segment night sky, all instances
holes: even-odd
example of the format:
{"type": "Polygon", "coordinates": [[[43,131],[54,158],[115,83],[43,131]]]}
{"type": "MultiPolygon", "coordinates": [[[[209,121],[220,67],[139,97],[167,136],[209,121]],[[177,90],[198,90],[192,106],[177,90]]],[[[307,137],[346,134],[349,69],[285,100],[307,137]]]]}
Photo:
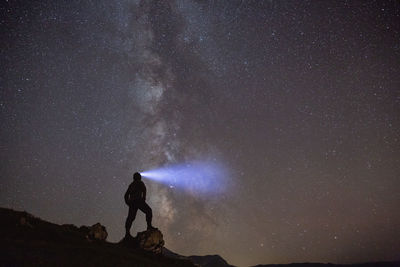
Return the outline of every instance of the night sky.
{"type": "MultiPolygon", "coordinates": [[[[226,183],[215,182],[216,194],[174,188],[144,178],[154,216],[153,224],[163,232],[167,248],[182,255],[219,254],[233,265],[246,266],[264,263],[317,262],[346,263],[400,259],[400,1],[130,1],[13,1],[1,1],[0,17],[0,206],[26,211],[52,222],[91,225],[99,221],[108,228],[110,242],[120,241],[124,234],[124,223],[128,209],[122,198],[135,172],[195,160],[219,163],[227,168],[226,183]]],[[[141,212],[132,226],[132,234],[145,229],[144,216],[141,212]]]]}

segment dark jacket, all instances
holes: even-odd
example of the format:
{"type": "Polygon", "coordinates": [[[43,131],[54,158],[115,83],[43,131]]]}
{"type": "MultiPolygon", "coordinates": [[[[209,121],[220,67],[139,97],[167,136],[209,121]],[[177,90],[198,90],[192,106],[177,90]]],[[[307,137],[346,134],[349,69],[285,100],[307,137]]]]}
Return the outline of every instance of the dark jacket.
{"type": "Polygon", "coordinates": [[[144,201],[146,198],[146,187],[144,183],[140,180],[135,180],[129,185],[128,189],[125,194],[124,197],[126,204],[129,205],[133,203],[133,201],[142,200],[144,201]]]}

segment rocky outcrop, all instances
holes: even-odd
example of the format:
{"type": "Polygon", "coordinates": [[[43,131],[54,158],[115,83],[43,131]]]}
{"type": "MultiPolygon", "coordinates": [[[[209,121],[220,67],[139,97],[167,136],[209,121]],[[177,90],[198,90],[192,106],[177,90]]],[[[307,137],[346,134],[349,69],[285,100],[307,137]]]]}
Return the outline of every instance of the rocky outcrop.
{"type": "Polygon", "coordinates": [[[25,227],[34,228],[32,224],[30,222],[34,217],[27,213],[24,213],[23,216],[20,217],[19,221],[19,225],[25,227]]]}
{"type": "Polygon", "coordinates": [[[145,251],[145,249],[156,253],[164,242],[161,232],[157,231],[146,232],[138,234],[137,243],[144,249],[133,249],[112,243],[106,241],[106,231],[105,227],[98,224],[91,226],[78,227],[71,224],[60,225],[45,221],[31,215],[29,213],[2,208],[0,206],[0,220],[1,224],[0,231],[0,266],[82,266],[95,267],[102,266],[135,267],[151,266],[154,267],[195,267],[193,263],[188,260],[173,259],[145,251]],[[100,243],[96,240],[102,240],[100,243]]]}
{"type": "Polygon", "coordinates": [[[121,240],[120,243],[122,245],[134,248],[139,249],[156,254],[161,254],[165,243],[163,239],[163,235],[161,231],[155,228],[153,229],[141,232],[138,233],[136,237],[134,237],[128,236],[121,240]]]}
{"type": "Polygon", "coordinates": [[[153,230],[148,230],[143,232],[139,232],[136,237],[138,243],[140,248],[146,251],[150,251],[156,254],[162,253],[162,249],[165,243],[163,239],[163,236],[160,230],[156,229],[151,229],[153,230]]]}
{"type": "Polygon", "coordinates": [[[99,223],[97,223],[89,227],[85,226],[81,226],[79,230],[82,232],[84,232],[86,234],[85,236],[87,240],[92,241],[105,241],[108,235],[106,228],[99,223]]]}

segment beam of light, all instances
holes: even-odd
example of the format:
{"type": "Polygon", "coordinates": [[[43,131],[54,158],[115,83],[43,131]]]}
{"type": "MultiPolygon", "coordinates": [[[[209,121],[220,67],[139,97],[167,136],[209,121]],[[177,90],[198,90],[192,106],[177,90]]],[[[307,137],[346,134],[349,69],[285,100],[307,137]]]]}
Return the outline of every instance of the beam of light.
{"type": "Polygon", "coordinates": [[[197,193],[217,193],[222,192],[226,189],[227,173],[223,166],[214,162],[205,162],[196,161],[180,164],[169,165],[159,168],[141,172],[142,177],[165,184],[171,188],[179,188],[197,193]]]}

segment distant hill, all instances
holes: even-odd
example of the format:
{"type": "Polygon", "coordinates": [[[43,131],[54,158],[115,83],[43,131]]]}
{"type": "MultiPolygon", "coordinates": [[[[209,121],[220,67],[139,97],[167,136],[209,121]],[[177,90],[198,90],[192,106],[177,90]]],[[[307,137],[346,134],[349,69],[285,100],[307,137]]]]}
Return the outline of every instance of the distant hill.
{"type": "Polygon", "coordinates": [[[400,261],[395,261],[393,262],[372,262],[368,263],[350,264],[345,264],[317,263],[302,263],[282,264],[277,264],[257,265],[252,267],[400,267],[400,261]]]}
{"type": "Polygon", "coordinates": [[[191,261],[197,265],[203,267],[235,267],[235,266],[228,264],[221,256],[217,255],[194,256],[183,256],[178,254],[171,251],[166,248],[163,249],[163,254],[166,256],[179,259],[187,259],[191,261]]]}
{"type": "Polygon", "coordinates": [[[207,255],[205,256],[190,256],[188,257],[191,261],[200,266],[205,267],[234,267],[234,266],[227,263],[221,256],[217,255],[207,255]]]}

